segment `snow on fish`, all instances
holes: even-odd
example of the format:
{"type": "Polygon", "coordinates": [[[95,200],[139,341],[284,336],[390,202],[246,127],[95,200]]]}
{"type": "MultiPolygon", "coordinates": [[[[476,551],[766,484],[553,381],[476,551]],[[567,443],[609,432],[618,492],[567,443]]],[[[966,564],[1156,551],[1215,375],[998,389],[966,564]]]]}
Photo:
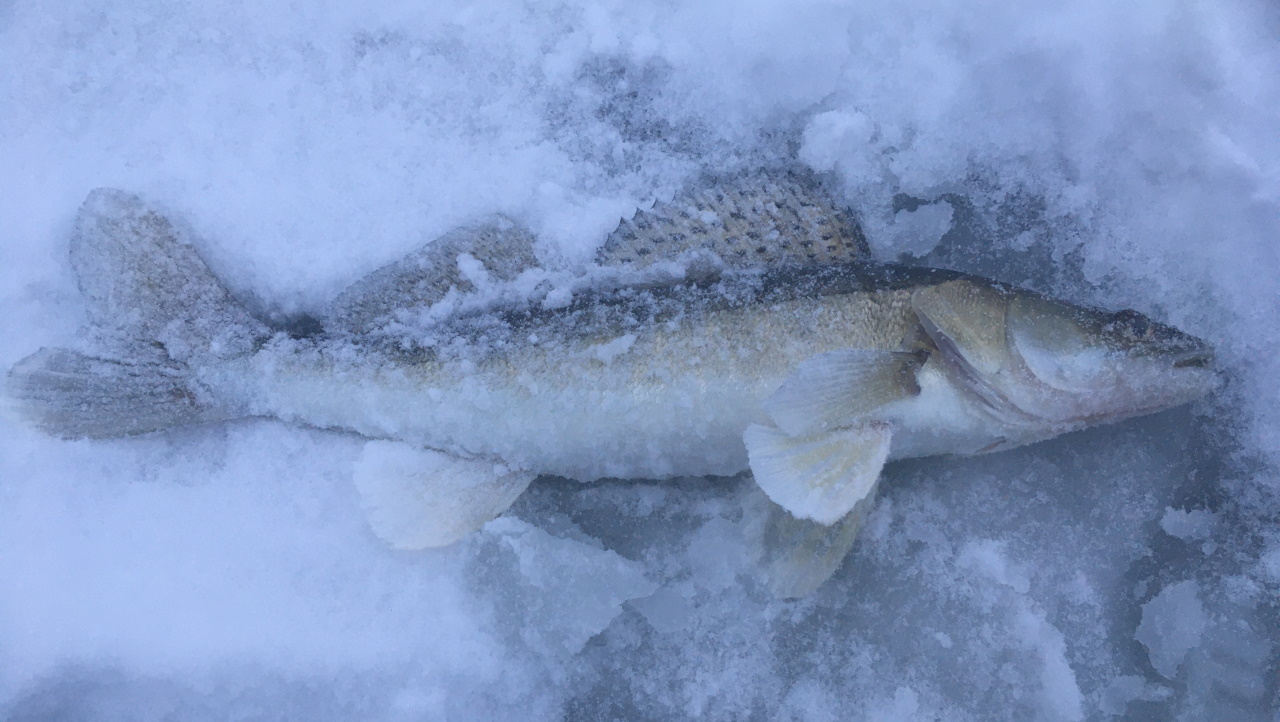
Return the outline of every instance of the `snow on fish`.
{"type": "Polygon", "coordinates": [[[797,597],[815,589],[838,567],[875,499],[881,469],[889,460],[945,454],[983,454],[1191,402],[1214,387],[1213,353],[1203,341],[1133,311],[1108,312],[1072,305],[991,280],[944,270],[871,263],[854,219],[791,174],[755,174],[686,193],[622,223],[599,251],[594,278],[573,288],[515,281],[541,278],[531,235],[504,217],[458,230],[344,290],[310,334],[290,333],[254,316],[226,290],[175,226],[132,194],[104,188],[90,192],[77,217],[70,255],[94,327],[95,353],[42,348],[10,370],[8,393],[31,424],[60,437],[110,438],[255,415],[368,437],[354,475],[375,533],[397,548],[446,546],[503,513],[538,474],[582,480],[740,474],[748,469],[771,502],[761,569],[775,594],[797,597]],[[527,290],[500,303],[460,305],[459,296],[502,283],[527,290]]]}

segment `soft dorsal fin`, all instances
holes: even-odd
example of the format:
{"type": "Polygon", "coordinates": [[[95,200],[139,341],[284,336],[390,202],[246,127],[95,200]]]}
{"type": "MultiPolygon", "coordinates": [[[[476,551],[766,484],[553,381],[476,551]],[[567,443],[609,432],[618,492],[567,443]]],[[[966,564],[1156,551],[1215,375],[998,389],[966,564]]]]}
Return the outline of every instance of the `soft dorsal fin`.
{"type": "Polygon", "coordinates": [[[651,210],[637,212],[633,218],[621,222],[596,255],[598,265],[643,267],[661,260],[672,260],[690,251],[711,251],[729,268],[754,268],[778,265],[808,265],[869,259],[869,249],[857,221],[849,211],[838,207],[817,188],[816,180],[798,171],[745,173],[718,181],[706,182],[680,193],[669,203],[657,202],[651,210]]]}
{"type": "Polygon", "coordinates": [[[400,260],[378,269],[350,286],[337,297],[326,314],[323,327],[330,332],[360,334],[375,330],[394,318],[396,312],[403,309],[429,306],[443,299],[452,287],[464,293],[475,289],[459,258],[467,254],[484,266],[484,271],[499,280],[511,281],[523,271],[537,267],[533,236],[509,218],[499,215],[476,224],[452,230],[421,249],[400,260]]]}

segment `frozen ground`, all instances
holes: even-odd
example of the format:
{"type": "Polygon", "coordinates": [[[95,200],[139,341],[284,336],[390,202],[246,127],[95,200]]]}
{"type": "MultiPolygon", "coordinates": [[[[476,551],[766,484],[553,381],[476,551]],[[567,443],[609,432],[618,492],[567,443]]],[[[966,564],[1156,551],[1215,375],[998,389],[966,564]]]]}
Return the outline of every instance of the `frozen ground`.
{"type": "Polygon", "coordinates": [[[1220,394],[1191,408],[981,459],[928,459],[889,467],[880,507],[840,573],[810,600],[770,602],[744,572],[743,541],[753,498],[744,479],[581,485],[542,479],[507,517],[452,549],[412,554],[389,552],[366,530],[350,480],[358,440],[259,420],[114,442],[58,442],[0,420],[0,717],[17,720],[436,719],[1276,719],[1280,650],[1280,386],[1280,12],[1272,2],[1077,2],[1031,13],[1022,2],[592,2],[307,3],[4,2],[0,12],[0,367],[73,338],[84,312],[65,255],[71,216],[89,188],[108,184],[142,193],[194,227],[213,266],[237,292],[280,314],[317,310],[355,278],[472,217],[503,211],[535,229],[549,262],[586,259],[622,215],[698,174],[795,158],[823,172],[862,215],[877,254],[998,276],[1081,302],[1144,310],[1215,342],[1230,381],[1220,394]]]}

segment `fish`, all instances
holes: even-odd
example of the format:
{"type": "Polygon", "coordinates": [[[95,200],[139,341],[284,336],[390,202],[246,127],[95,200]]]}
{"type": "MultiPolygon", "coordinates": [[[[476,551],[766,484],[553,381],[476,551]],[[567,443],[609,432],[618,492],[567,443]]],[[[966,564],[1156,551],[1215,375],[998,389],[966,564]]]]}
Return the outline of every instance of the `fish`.
{"type": "Polygon", "coordinates": [[[838,569],[874,503],[884,465],[901,458],[992,453],[1189,403],[1215,389],[1214,353],[1207,342],[1132,310],[1104,311],[957,271],[873,262],[855,216],[820,193],[812,180],[791,172],[745,174],[704,184],[620,222],[587,271],[559,276],[539,264],[533,234],[504,216],[460,228],[353,284],[317,320],[275,325],[249,311],[207,267],[189,234],[134,194],[107,188],[91,191],[76,216],[69,253],[89,315],[92,351],[42,348],[11,367],[7,393],[27,422],[57,437],[104,439],[255,416],[359,435],[367,440],[352,474],[374,533],[397,549],[449,546],[501,515],[540,474],[582,480],[751,475],[764,497],[758,559],[769,588],[781,598],[810,594],[838,569]]]}

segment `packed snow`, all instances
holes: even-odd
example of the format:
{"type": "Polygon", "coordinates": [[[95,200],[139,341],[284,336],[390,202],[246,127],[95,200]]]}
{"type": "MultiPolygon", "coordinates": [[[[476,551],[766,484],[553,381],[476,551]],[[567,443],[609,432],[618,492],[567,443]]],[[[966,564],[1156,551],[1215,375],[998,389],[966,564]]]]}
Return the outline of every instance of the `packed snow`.
{"type": "MultiPolygon", "coordinates": [[[[416,553],[389,550],[368,528],[352,478],[363,449],[357,438],[259,418],[110,441],[51,440],[0,412],[0,717],[13,720],[158,719],[683,719],[905,720],[1274,719],[1280,704],[1280,304],[1280,7],[1260,2],[1080,2],[1033,8],[1018,2],[567,2],[301,3],[12,0],[0,4],[0,328],[3,369],[42,347],[74,346],[87,314],[66,256],[73,215],[91,188],[109,185],[141,194],[191,231],[216,274],[256,311],[277,320],[318,313],[350,283],[456,227],[501,213],[534,231],[540,260],[562,269],[586,262],[619,220],[702,175],[797,162],[821,173],[840,202],[857,210],[876,258],[970,271],[1092,306],[1136,309],[1213,342],[1226,382],[1212,397],[1188,407],[991,456],[891,463],[861,537],[838,574],[808,599],[773,600],[752,573],[759,500],[749,478],[584,483],[539,478],[507,514],[453,547],[416,553]]],[[[625,335],[594,348],[601,358],[617,359],[631,347],[625,335]]],[[[483,283],[485,270],[464,259],[463,276],[483,283]]]]}

